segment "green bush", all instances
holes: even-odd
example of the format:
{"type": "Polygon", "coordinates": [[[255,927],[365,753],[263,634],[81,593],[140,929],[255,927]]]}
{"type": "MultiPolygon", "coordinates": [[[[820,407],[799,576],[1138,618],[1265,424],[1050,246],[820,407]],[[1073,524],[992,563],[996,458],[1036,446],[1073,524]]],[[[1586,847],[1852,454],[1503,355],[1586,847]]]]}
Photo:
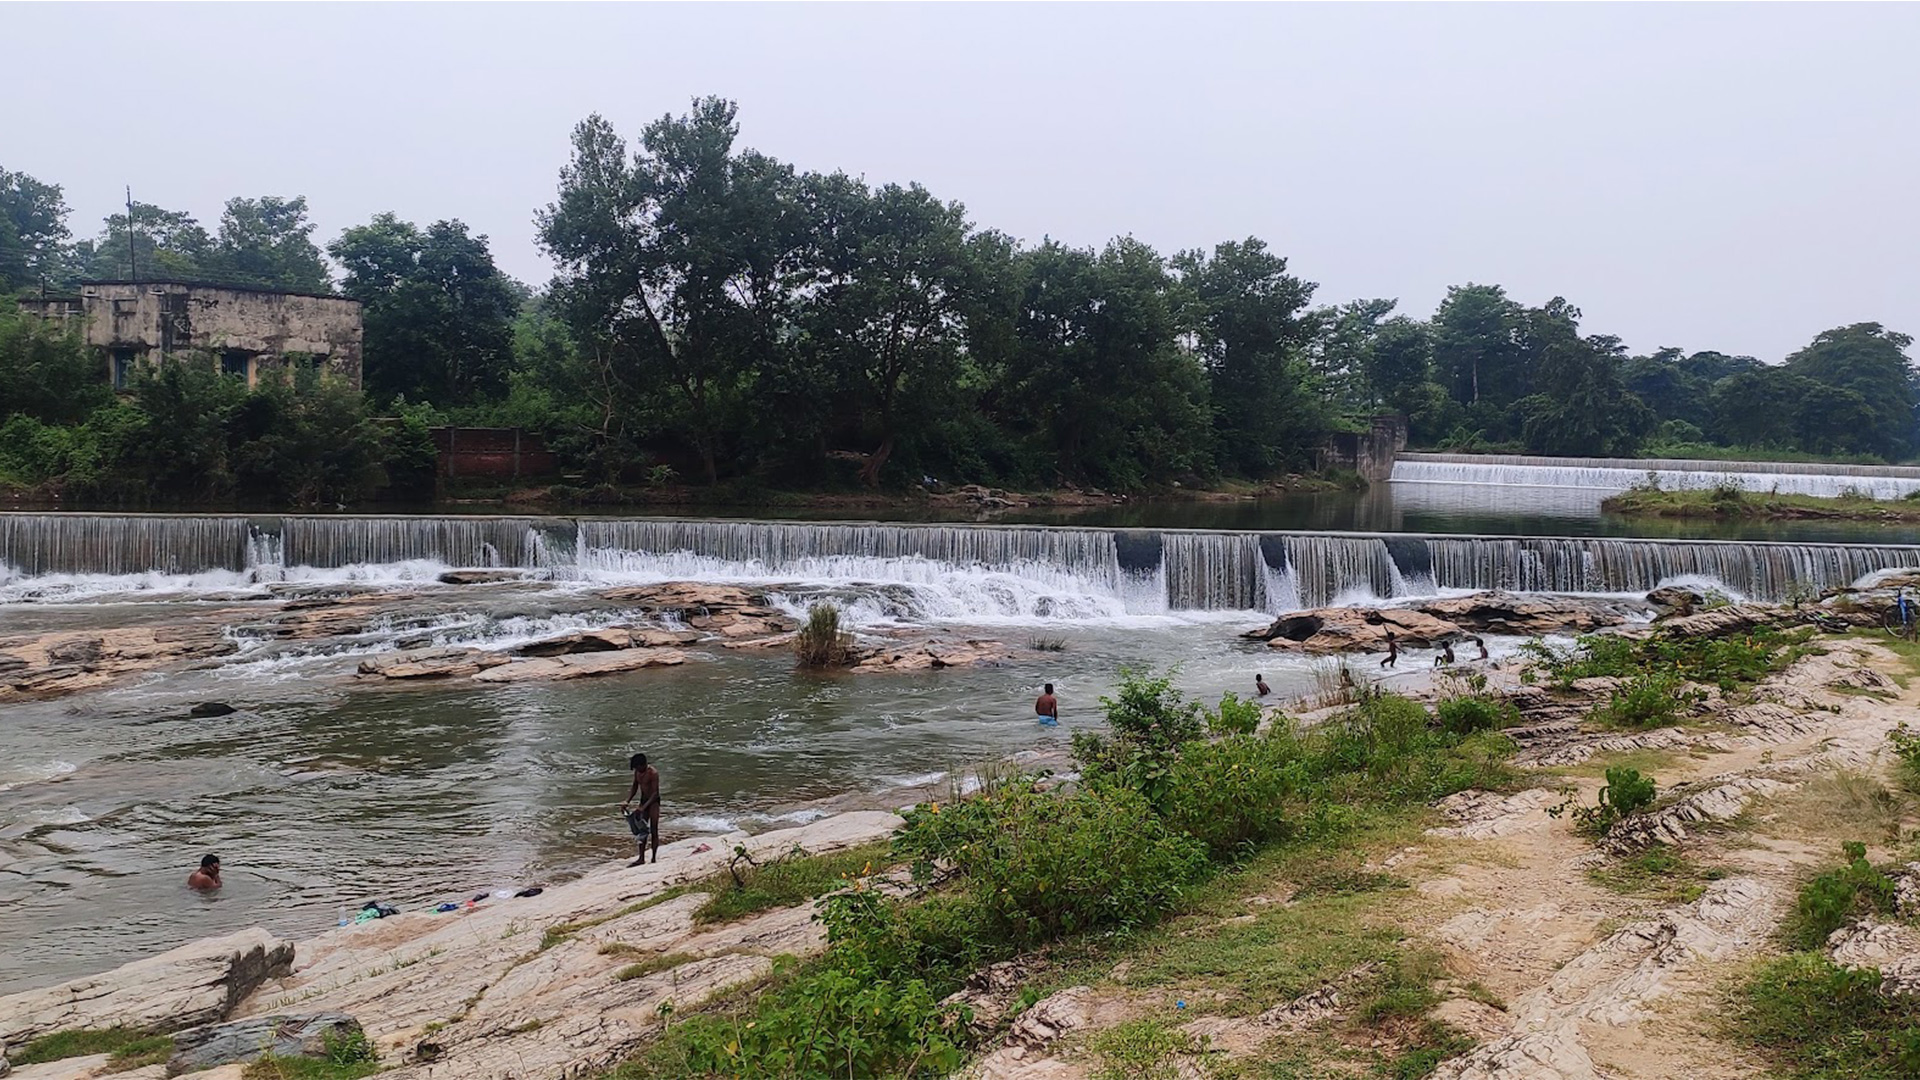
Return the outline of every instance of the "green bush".
{"type": "Polygon", "coordinates": [[[1898,726],[1888,736],[1898,764],[1896,770],[1902,785],[1911,791],[1920,792],[1920,735],[1911,731],[1903,724],[1898,726]]]}
{"type": "Polygon", "coordinates": [[[895,839],[895,852],[911,861],[923,877],[945,866],[978,905],[988,927],[1015,943],[1035,943],[1090,930],[1137,926],[1151,922],[1175,903],[1185,888],[1206,873],[1205,847],[1196,839],[1170,830],[1138,791],[1116,785],[1080,788],[1069,793],[1043,790],[1030,779],[1008,783],[943,809],[936,804],[911,810],[895,839]]]}
{"type": "Polygon", "coordinates": [[[1649,674],[1636,677],[1612,692],[1607,703],[1595,709],[1591,718],[1596,722],[1612,726],[1641,730],[1673,724],[1679,721],[1678,709],[1692,700],[1681,679],[1671,674],[1649,674]]]}
{"type": "Polygon", "coordinates": [[[1075,732],[1071,749],[1089,785],[1114,784],[1142,793],[1154,808],[1162,806],[1175,759],[1183,746],[1201,737],[1205,728],[1205,711],[1199,703],[1188,701],[1173,688],[1170,676],[1155,676],[1140,670],[1123,669],[1121,686],[1114,698],[1101,697],[1108,733],[1075,732]]]}
{"type": "Polygon", "coordinates": [[[1767,1056],[1774,1067],[1772,1075],[1799,1080],[1907,1080],[1920,1075],[1920,998],[1888,996],[1881,991],[1882,977],[1878,969],[1844,969],[1819,954],[1797,953],[1767,963],[1735,995],[1730,1023],[1732,1032],[1767,1056]]]}
{"type": "Polygon", "coordinates": [[[1216,860],[1244,854],[1256,846],[1294,833],[1288,814],[1288,801],[1298,794],[1306,777],[1301,748],[1291,731],[1283,728],[1265,735],[1241,734],[1227,736],[1216,742],[1197,742],[1186,747],[1172,766],[1162,814],[1170,828],[1202,841],[1216,860]]]}
{"type": "Polygon", "coordinates": [[[836,605],[822,602],[810,606],[808,620],[795,637],[795,647],[800,667],[823,668],[843,665],[847,662],[850,652],[849,636],[840,631],[840,613],[836,605]]]}
{"type": "Polygon", "coordinates": [[[1592,836],[1605,836],[1621,821],[1651,806],[1658,793],[1653,779],[1630,767],[1619,766],[1606,769],[1606,783],[1598,794],[1595,806],[1573,807],[1570,800],[1550,809],[1549,813],[1556,818],[1572,807],[1578,830],[1592,836]]]}
{"type": "Polygon", "coordinates": [[[1783,933],[1790,947],[1803,950],[1821,950],[1831,934],[1859,916],[1873,913],[1886,914],[1894,910],[1895,884],[1888,876],[1875,868],[1866,860],[1864,844],[1850,842],[1842,846],[1848,862],[1843,868],[1819,874],[1803,888],[1797,899],[1794,912],[1785,923],[1783,933]]]}
{"type": "Polygon", "coordinates": [[[1518,723],[1520,718],[1517,708],[1506,700],[1475,694],[1445,698],[1437,704],[1435,711],[1442,730],[1450,735],[1463,736],[1485,731],[1497,730],[1518,723]]]}
{"type": "Polygon", "coordinates": [[[1239,734],[1253,734],[1258,728],[1263,712],[1257,702],[1240,698],[1228,691],[1222,697],[1216,709],[1206,715],[1207,727],[1210,733],[1217,736],[1239,734]]]}

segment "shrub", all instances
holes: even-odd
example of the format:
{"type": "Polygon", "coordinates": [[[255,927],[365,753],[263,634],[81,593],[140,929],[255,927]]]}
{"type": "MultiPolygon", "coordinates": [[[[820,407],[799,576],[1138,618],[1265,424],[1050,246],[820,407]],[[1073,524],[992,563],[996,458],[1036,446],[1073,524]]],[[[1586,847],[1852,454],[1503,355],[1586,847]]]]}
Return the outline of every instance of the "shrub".
{"type": "Polygon", "coordinates": [[[1478,732],[1495,730],[1515,724],[1520,719],[1517,708],[1506,700],[1476,694],[1450,697],[1442,700],[1436,705],[1436,715],[1442,730],[1452,735],[1463,736],[1478,732]]]}
{"type": "Polygon", "coordinates": [[[850,636],[840,632],[840,612],[835,605],[825,602],[811,605],[807,622],[794,637],[800,667],[823,668],[843,665],[848,662],[851,652],[850,636]]]}
{"type": "Polygon", "coordinates": [[[1160,916],[1206,869],[1205,849],[1197,839],[1170,830],[1138,791],[1118,785],[1080,788],[1070,793],[1042,790],[1034,780],[1008,784],[942,810],[936,803],[910,811],[895,839],[895,851],[912,862],[921,877],[942,872],[957,879],[979,907],[988,927],[1014,943],[1034,943],[1082,931],[1143,925],[1160,916]]]}
{"type": "Polygon", "coordinates": [[[1677,676],[1664,674],[1648,674],[1636,677],[1614,691],[1607,702],[1593,711],[1591,718],[1600,723],[1632,729],[1646,729],[1676,723],[1679,719],[1677,709],[1695,699],[1682,688],[1684,684],[1677,676]]]}
{"type": "Polygon", "coordinates": [[[1075,732],[1071,749],[1089,786],[1114,784],[1142,793],[1155,809],[1162,805],[1174,760],[1184,745],[1200,738],[1204,729],[1204,709],[1196,702],[1187,701],[1174,689],[1169,676],[1154,676],[1135,669],[1123,669],[1121,686],[1115,698],[1100,698],[1109,733],[1075,732]]]}
{"type": "Polygon", "coordinates": [[[1550,809],[1549,813],[1556,818],[1572,807],[1577,830],[1595,836],[1605,836],[1621,821],[1651,806],[1658,792],[1654,780],[1629,767],[1617,766],[1606,769],[1606,784],[1598,793],[1596,805],[1587,807],[1573,807],[1570,800],[1550,809]]]}
{"type": "Polygon", "coordinates": [[[1783,932],[1789,945],[1795,949],[1814,950],[1822,948],[1831,934],[1859,916],[1871,913],[1890,913],[1894,909],[1895,884],[1888,876],[1876,869],[1866,860],[1864,844],[1849,842],[1842,846],[1848,862],[1844,867],[1818,875],[1803,888],[1798,897],[1793,915],[1787,920],[1783,932]]]}
{"type": "Polygon", "coordinates": [[[1902,723],[1889,734],[1889,741],[1898,762],[1897,770],[1902,783],[1909,790],[1920,794],[1920,734],[1913,733],[1902,723]]]}
{"type": "Polygon", "coordinates": [[[1775,1067],[1773,1075],[1811,1080],[1902,1080],[1920,1075],[1920,998],[1889,996],[1881,991],[1882,975],[1876,968],[1845,969],[1818,954],[1800,953],[1774,960],[1758,970],[1735,995],[1730,1026],[1735,1034],[1767,1055],[1775,1067]]]}
{"type": "Polygon", "coordinates": [[[1169,827],[1203,842],[1216,860],[1243,854],[1255,846],[1293,833],[1289,820],[1287,802],[1298,794],[1305,777],[1300,745],[1289,730],[1280,728],[1265,736],[1238,733],[1213,742],[1198,742],[1186,748],[1173,765],[1163,813],[1169,827]]]}
{"type": "Polygon", "coordinates": [[[1257,730],[1262,716],[1262,710],[1257,702],[1242,699],[1229,691],[1223,695],[1216,709],[1206,715],[1207,727],[1212,735],[1252,734],[1257,730]]]}

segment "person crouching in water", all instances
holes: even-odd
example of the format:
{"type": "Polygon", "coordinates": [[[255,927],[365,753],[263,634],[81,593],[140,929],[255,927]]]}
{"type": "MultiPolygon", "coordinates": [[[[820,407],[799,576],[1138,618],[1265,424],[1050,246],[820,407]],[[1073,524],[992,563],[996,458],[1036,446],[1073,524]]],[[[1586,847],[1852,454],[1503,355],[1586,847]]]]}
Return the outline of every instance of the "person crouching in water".
{"type": "Polygon", "coordinates": [[[653,861],[657,864],[660,826],[660,796],[658,771],[648,764],[647,755],[638,753],[631,756],[632,783],[626,801],[620,805],[638,849],[638,857],[628,866],[637,866],[646,862],[648,845],[651,838],[653,861]],[[637,795],[639,799],[639,806],[633,806],[637,795]]]}

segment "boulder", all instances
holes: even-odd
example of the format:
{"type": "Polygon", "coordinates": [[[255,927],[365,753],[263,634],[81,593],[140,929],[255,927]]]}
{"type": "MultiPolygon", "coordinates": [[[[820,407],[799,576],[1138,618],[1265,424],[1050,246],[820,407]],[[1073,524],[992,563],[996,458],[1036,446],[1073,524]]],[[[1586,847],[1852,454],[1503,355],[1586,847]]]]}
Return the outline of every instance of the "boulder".
{"type": "Polygon", "coordinates": [[[359,1022],[342,1013],[325,1012],[321,1013],[257,1016],[188,1030],[175,1036],[175,1050],[168,1063],[168,1071],[175,1075],[205,1070],[233,1063],[250,1062],[270,1053],[277,1058],[299,1058],[328,1059],[334,1046],[364,1036],[359,1022]]]}
{"type": "Polygon", "coordinates": [[[634,644],[631,632],[620,627],[577,631],[529,643],[514,650],[519,656],[548,657],[578,653],[599,652],[628,649],[634,644]]]}
{"type": "Polygon", "coordinates": [[[1458,625],[1414,609],[1386,608],[1325,608],[1283,616],[1264,629],[1248,632],[1245,637],[1267,641],[1271,647],[1312,653],[1377,652],[1386,650],[1387,633],[1391,632],[1403,648],[1429,648],[1443,641],[1462,639],[1467,633],[1458,625]]]}
{"type": "Polygon", "coordinates": [[[165,1033],[224,1020],[238,1003],[268,978],[284,975],[293,961],[294,946],[256,927],[239,933],[203,940],[96,975],[53,986],[0,997],[0,1043],[20,1044],[53,1032],[75,1029],[124,1027],[165,1033]]]}
{"type": "Polygon", "coordinates": [[[697,644],[703,636],[697,631],[689,630],[671,630],[655,628],[633,628],[629,631],[632,647],[640,648],[652,648],[685,646],[697,644]]]}
{"type": "Polygon", "coordinates": [[[1687,614],[1678,614],[1659,620],[1658,625],[1660,633],[1671,636],[1716,638],[1744,634],[1763,627],[1775,627],[1802,622],[1805,617],[1803,613],[1785,605],[1740,603],[1687,614]]]}
{"type": "Polygon", "coordinates": [[[604,675],[653,667],[676,666],[686,662],[686,654],[675,650],[655,649],[640,650],[630,649],[610,652],[576,654],[521,660],[490,667],[473,675],[475,682],[504,683],[531,681],[553,681],[604,675]]]}
{"type": "Polygon", "coordinates": [[[237,711],[233,706],[221,702],[203,702],[190,707],[188,715],[194,718],[210,718],[231,715],[237,711]]]}
{"type": "Polygon", "coordinates": [[[797,622],[767,604],[765,595],[737,586],[682,582],[672,582],[616,588],[600,593],[604,599],[634,606],[646,612],[670,617],[693,629],[731,639],[768,636],[797,629],[797,622]]]}
{"type": "Polygon", "coordinates": [[[1418,605],[1417,610],[1472,632],[1530,636],[1566,633],[1583,634],[1651,615],[1647,606],[1623,600],[1544,594],[1515,594],[1502,590],[1441,599],[1418,605]]]}
{"type": "Polygon", "coordinates": [[[960,667],[987,667],[1006,662],[1012,658],[1012,651],[1000,642],[973,639],[954,641],[936,639],[905,646],[864,647],[856,651],[851,670],[862,672],[887,671],[921,671],[960,667]]]}
{"type": "Polygon", "coordinates": [[[227,655],[238,651],[239,645],[226,637],[220,624],[212,621],[187,624],[56,632],[0,639],[0,652],[8,661],[0,671],[0,703],[17,696],[51,696],[101,687],[124,676],[227,655]]]}
{"type": "Polygon", "coordinates": [[[456,647],[439,647],[371,656],[361,661],[358,667],[359,674],[397,680],[460,677],[469,676],[510,662],[510,658],[494,652],[456,647]]]}
{"type": "Polygon", "coordinates": [[[441,584],[464,585],[487,584],[520,580],[526,577],[525,571],[512,569],[460,569],[443,572],[436,578],[441,584]]]}
{"type": "Polygon", "coordinates": [[[1691,587],[1675,585],[1659,587],[1646,595],[1646,601],[1656,607],[1666,609],[1676,614],[1689,614],[1695,608],[1705,603],[1707,599],[1702,591],[1691,587]]]}

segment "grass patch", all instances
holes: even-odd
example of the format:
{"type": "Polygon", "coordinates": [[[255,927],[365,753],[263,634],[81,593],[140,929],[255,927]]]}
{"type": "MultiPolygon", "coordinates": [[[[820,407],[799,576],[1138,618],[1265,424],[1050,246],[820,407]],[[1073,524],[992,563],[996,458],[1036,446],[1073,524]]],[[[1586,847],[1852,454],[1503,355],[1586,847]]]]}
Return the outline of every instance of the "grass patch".
{"type": "Polygon", "coordinates": [[[364,1032],[357,1030],[346,1036],[327,1035],[324,1039],[325,1058],[264,1056],[249,1064],[242,1073],[243,1080],[359,1080],[381,1070],[373,1045],[364,1032]]]}
{"type": "Polygon", "coordinates": [[[1630,516],[1743,520],[1832,519],[1893,523],[1920,520],[1920,503],[1904,500],[1878,500],[1857,496],[1826,497],[1796,494],[1758,493],[1725,486],[1708,489],[1656,490],[1639,487],[1602,501],[1603,511],[1630,516]]]}
{"type": "Polygon", "coordinates": [[[1034,651],[1041,652],[1060,652],[1065,650],[1066,644],[1064,637],[1052,636],[1037,636],[1029,640],[1029,648],[1034,651]]]}
{"type": "Polygon", "coordinates": [[[1850,841],[1842,847],[1848,861],[1843,867],[1820,874],[1803,887],[1797,899],[1795,909],[1782,924],[1782,935],[1789,947],[1811,951],[1822,949],[1833,932],[1864,915],[1893,913],[1896,886],[1890,877],[1867,862],[1864,845],[1850,841]]]}
{"type": "Polygon", "coordinates": [[[875,867],[887,865],[888,846],[877,842],[830,854],[789,856],[758,866],[736,867],[732,875],[717,876],[705,885],[711,898],[693,913],[694,920],[701,924],[726,922],[778,908],[795,906],[849,885],[853,878],[872,873],[875,867]]]}
{"type": "Polygon", "coordinates": [[[1125,1023],[1097,1034],[1089,1041],[1089,1048],[1100,1062],[1091,1074],[1093,1080],[1179,1080],[1183,1062],[1203,1061],[1211,1053],[1207,1041],[1180,1030],[1163,1018],[1151,1017],[1125,1023]]]}
{"type": "Polygon", "coordinates": [[[1701,867],[1683,854],[1667,846],[1656,845],[1634,855],[1610,860],[1587,871],[1588,878],[1599,886],[1624,895],[1653,899],[1669,903],[1690,903],[1703,893],[1707,884],[1726,876],[1722,869],[1701,867]]]}
{"type": "Polygon", "coordinates": [[[1762,964],[1734,994],[1729,1022],[1730,1033],[1762,1053],[1782,1080],[1907,1080],[1920,1075],[1920,997],[1891,997],[1880,992],[1881,974],[1875,969],[1843,969],[1817,953],[1797,953],[1762,964]]]}
{"type": "Polygon", "coordinates": [[[1782,819],[1818,829],[1817,834],[1831,838],[1850,836],[1872,836],[1894,842],[1901,836],[1910,806],[1906,796],[1889,788],[1875,776],[1847,769],[1834,769],[1815,777],[1784,801],[1782,819]]]}
{"type": "Polygon", "coordinates": [[[656,954],[622,968],[615,972],[613,977],[617,981],[631,981],[692,962],[701,958],[690,954],[672,952],[660,954],[656,954]]]}
{"type": "Polygon", "coordinates": [[[120,1027],[105,1029],[78,1029],[52,1033],[32,1040],[11,1055],[10,1059],[14,1065],[40,1064],[76,1057],[104,1054],[110,1055],[113,1066],[125,1070],[163,1062],[174,1051],[173,1037],[120,1027]]]}

